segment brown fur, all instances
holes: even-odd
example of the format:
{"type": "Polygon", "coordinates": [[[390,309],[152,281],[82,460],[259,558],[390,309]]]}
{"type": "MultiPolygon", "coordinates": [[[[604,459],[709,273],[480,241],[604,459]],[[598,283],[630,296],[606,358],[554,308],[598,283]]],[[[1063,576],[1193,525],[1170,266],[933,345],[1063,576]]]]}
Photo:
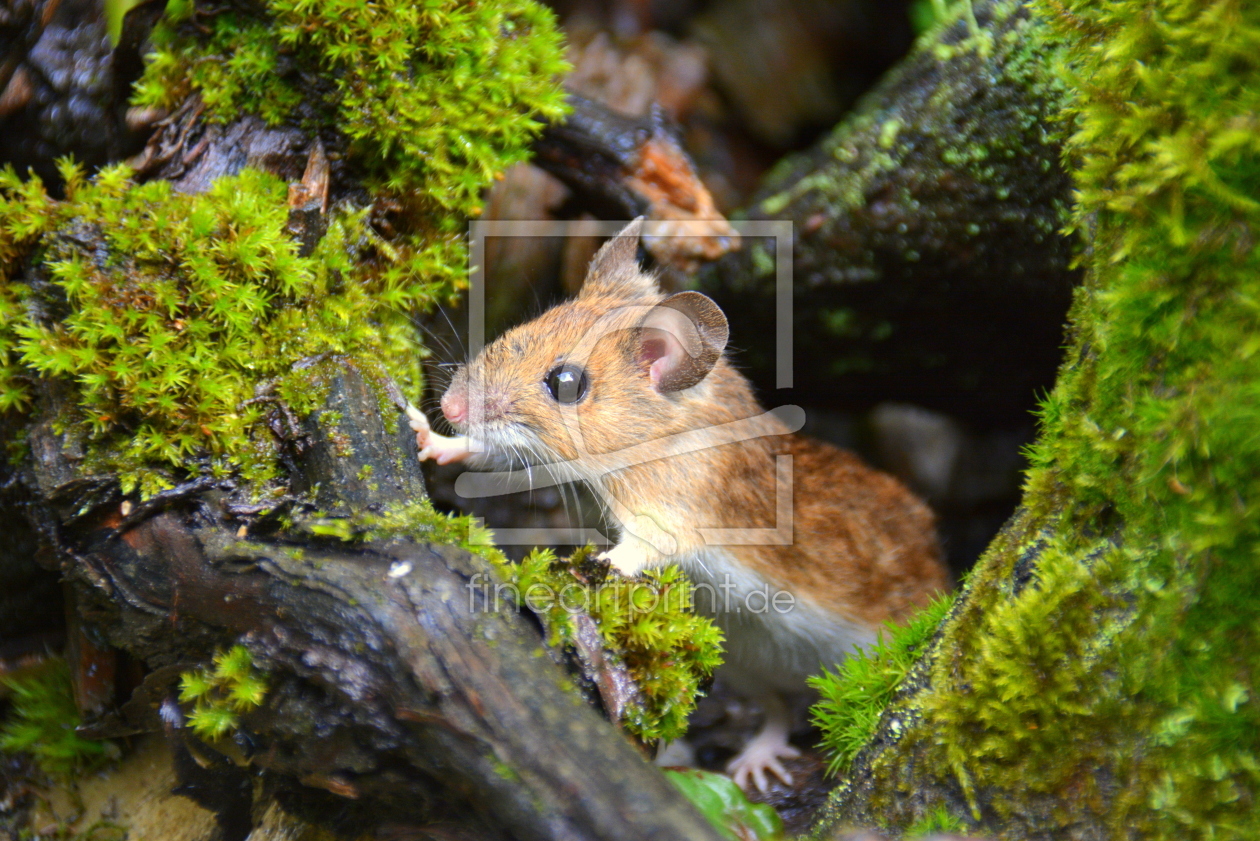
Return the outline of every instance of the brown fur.
{"type": "Polygon", "coordinates": [[[788,588],[870,625],[903,618],[914,609],[925,605],[935,593],[949,589],[936,538],[932,511],[894,478],[865,465],[853,454],[830,445],[799,436],[789,436],[788,445],[794,467],[794,545],[761,552],[749,563],[765,565],[764,575],[788,588]]]}
{"type": "Polygon", "coordinates": [[[745,378],[721,358],[706,378],[691,388],[662,394],[653,389],[638,355],[636,326],[649,309],[664,300],[650,277],[618,265],[608,272],[613,282],[603,282],[597,265],[580,297],[504,334],[456,376],[451,390],[485,389],[485,419],[473,416],[470,431],[497,425],[512,428],[545,451],[583,466],[587,472],[604,473],[617,455],[637,445],[649,447],[646,456],[664,456],[607,473],[607,492],[629,512],[648,516],[678,541],[674,555],[704,547],[700,528],[775,527],[775,455],[789,454],[793,461],[793,543],[789,546],[734,546],[727,550],[759,576],[822,608],[869,627],[900,618],[948,586],[929,509],[893,478],[866,466],[851,453],[789,433],[776,418],[763,415],[745,378]],[[764,437],[671,456],[660,439],[752,418],[764,437]],[[543,384],[548,372],[561,361],[583,361],[590,380],[589,393],[573,407],[558,406],[543,384]]]}

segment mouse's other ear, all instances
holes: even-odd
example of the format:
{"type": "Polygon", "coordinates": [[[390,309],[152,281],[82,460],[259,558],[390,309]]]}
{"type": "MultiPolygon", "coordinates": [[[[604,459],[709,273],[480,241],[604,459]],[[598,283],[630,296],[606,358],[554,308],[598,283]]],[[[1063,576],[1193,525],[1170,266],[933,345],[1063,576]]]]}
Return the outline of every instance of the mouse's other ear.
{"type": "Polygon", "coordinates": [[[579,297],[605,295],[625,299],[637,298],[655,294],[659,292],[655,279],[641,270],[637,258],[637,253],[645,217],[639,216],[599,249],[592,260],[579,297]]]}
{"type": "Polygon", "coordinates": [[[649,311],[640,324],[637,340],[638,362],[648,369],[652,387],[659,392],[668,393],[688,388],[702,381],[720,358],[729,337],[728,323],[720,308],[709,298],[699,292],[687,291],[670,296],[649,311]]]}

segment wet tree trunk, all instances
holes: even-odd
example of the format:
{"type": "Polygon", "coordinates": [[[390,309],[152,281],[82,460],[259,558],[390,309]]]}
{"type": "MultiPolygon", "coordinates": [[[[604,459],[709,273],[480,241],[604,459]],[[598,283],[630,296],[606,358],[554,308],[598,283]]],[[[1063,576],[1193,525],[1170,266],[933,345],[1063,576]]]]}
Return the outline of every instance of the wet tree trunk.
{"type": "Polygon", "coordinates": [[[1256,347],[1260,220],[1260,144],[1254,133],[1225,153],[1228,127],[1254,118],[1260,65],[1232,59],[1260,26],[1260,10],[1227,14],[1216,4],[1046,2],[1033,4],[1043,30],[1061,46],[1066,78],[1077,91],[1071,106],[1078,204],[1072,221],[1084,236],[1086,279],[1073,304],[1070,347],[1044,410],[1021,507],[973,571],[956,604],[880,719],[875,735],[856,756],[832,802],[826,833],[846,824],[877,824],[901,832],[927,821],[1002,839],[1167,839],[1256,837],[1260,788],[1260,624],[1260,509],[1256,347]]]}

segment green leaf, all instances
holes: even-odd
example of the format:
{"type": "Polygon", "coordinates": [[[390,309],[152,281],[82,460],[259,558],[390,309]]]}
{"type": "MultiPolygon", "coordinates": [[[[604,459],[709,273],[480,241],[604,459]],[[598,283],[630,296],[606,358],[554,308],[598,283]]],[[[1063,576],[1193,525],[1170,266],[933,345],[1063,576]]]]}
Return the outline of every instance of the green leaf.
{"type": "Polygon", "coordinates": [[[667,777],[697,808],[724,837],[733,841],[771,841],[785,838],[781,819],[770,805],[751,803],[737,785],[727,776],[695,769],[676,769],[668,768],[663,770],[667,777]]]}

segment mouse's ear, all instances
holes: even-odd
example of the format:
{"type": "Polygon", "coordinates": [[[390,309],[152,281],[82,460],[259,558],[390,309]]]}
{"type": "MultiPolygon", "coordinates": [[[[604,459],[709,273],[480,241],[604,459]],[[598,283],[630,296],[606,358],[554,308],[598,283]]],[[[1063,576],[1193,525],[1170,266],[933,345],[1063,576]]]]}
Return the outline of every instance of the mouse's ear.
{"type": "Polygon", "coordinates": [[[593,258],[579,296],[607,295],[623,299],[643,297],[655,294],[659,291],[654,277],[642,271],[637,260],[637,253],[645,217],[639,216],[599,249],[593,258]]]}
{"type": "Polygon", "coordinates": [[[700,292],[686,291],[670,296],[649,311],[640,324],[637,339],[638,362],[648,369],[652,387],[659,392],[666,393],[688,388],[702,381],[720,358],[729,337],[728,322],[717,304],[700,292]]]}

